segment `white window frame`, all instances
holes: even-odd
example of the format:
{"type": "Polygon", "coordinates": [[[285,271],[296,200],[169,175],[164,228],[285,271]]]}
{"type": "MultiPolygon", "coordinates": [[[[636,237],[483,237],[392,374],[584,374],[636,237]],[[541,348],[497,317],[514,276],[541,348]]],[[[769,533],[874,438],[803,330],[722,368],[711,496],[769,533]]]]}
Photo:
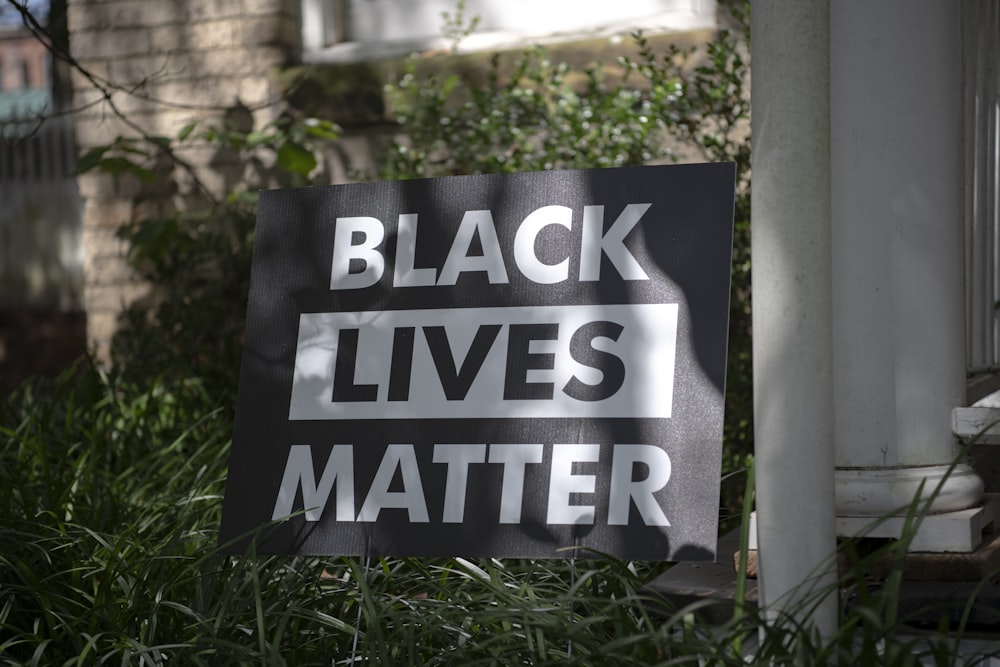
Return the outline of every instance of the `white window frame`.
{"type": "MultiPolygon", "coordinates": [[[[625,35],[640,29],[649,33],[716,28],[716,0],[630,0],[631,13],[612,12],[606,0],[575,0],[581,10],[588,9],[594,20],[572,21],[562,26],[557,15],[561,10],[554,5],[526,25],[510,19],[524,13],[501,0],[471,0],[465,7],[465,21],[477,15],[477,7],[495,3],[498,11],[492,13],[496,26],[484,21],[477,30],[462,41],[459,51],[468,52],[521,48],[530,44],[569,41],[575,39],[625,35]],[[549,31],[540,33],[536,27],[550,25],[549,31]]],[[[304,62],[353,62],[404,55],[416,51],[451,48],[452,44],[443,35],[431,37],[426,35],[400,36],[399,24],[388,20],[387,25],[394,25],[395,36],[380,40],[372,38],[372,7],[360,4],[380,0],[300,0],[303,53],[304,62]],[[351,35],[353,21],[360,21],[359,34],[351,35]],[[358,12],[352,17],[352,7],[356,4],[358,12]]],[[[428,15],[416,22],[425,27],[430,14],[437,20],[445,3],[435,0],[409,0],[415,7],[425,2],[428,15]]]]}
{"type": "Polygon", "coordinates": [[[315,52],[346,41],[347,0],[301,0],[302,32],[303,49],[309,52],[315,52]]]}

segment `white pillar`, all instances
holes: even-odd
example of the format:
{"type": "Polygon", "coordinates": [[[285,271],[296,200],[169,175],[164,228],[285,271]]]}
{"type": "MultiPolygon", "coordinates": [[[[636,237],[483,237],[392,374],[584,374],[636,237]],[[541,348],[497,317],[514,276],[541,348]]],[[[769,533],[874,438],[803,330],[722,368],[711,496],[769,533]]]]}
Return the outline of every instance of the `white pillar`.
{"type": "MultiPolygon", "coordinates": [[[[828,4],[824,1],[776,0],[755,4],[751,15],[753,174],[752,221],[754,394],[757,490],[756,513],[759,582],[763,604],[771,614],[804,612],[801,602],[811,591],[833,589],[835,537],[833,502],[834,455],[833,450],[829,154],[828,4]]],[[[828,635],[836,628],[837,598],[831,594],[808,620],[828,635]]]]}
{"type": "Polygon", "coordinates": [[[839,0],[830,3],[831,165],[833,276],[833,334],[837,513],[839,517],[899,514],[914,498],[922,481],[926,498],[942,484],[930,511],[937,513],[969,508],[980,500],[983,482],[964,464],[948,472],[959,451],[951,429],[951,410],[963,404],[965,389],[962,181],[961,53],[960,4],[950,0],[839,0]]]}

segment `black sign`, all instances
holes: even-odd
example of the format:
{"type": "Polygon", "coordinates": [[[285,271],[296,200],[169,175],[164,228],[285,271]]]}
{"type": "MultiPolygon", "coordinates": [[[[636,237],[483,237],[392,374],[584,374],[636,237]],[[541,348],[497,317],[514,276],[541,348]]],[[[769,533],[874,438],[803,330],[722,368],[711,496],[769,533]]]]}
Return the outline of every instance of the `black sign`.
{"type": "Polygon", "coordinates": [[[267,553],[442,556],[571,557],[596,551],[628,559],[706,560],[714,557],[717,530],[735,170],[731,163],[454,177],[261,192],[248,314],[236,421],[220,538],[230,552],[243,551],[252,532],[261,528],[259,551],[267,553]]]}

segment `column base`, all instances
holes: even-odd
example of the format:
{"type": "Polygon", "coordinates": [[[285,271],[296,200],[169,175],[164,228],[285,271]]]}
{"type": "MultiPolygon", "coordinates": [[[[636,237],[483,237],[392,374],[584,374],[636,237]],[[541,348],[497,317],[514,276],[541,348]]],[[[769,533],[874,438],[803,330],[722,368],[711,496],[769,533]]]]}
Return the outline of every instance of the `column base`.
{"type": "Polygon", "coordinates": [[[968,464],[875,468],[837,468],[835,472],[835,512],[838,517],[868,517],[905,516],[914,509],[920,514],[929,515],[964,510],[975,506],[980,502],[984,489],[983,481],[968,464]]]}
{"type": "Polygon", "coordinates": [[[904,539],[904,531],[911,531],[907,551],[937,553],[971,553],[981,546],[984,532],[1000,515],[1000,496],[991,495],[983,498],[982,504],[976,507],[913,518],[902,516],[889,516],[878,519],[868,516],[838,516],[836,520],[837,537],[854,537],[904,539]]]}
{"type": "MultiPolygon", "coordinates": [[[[910,536],[908,551],[914,553],[972,553],[982,544],[984,532],[992,525],[995,533],[1000,527],[996,524],[1000,518],[1000,494],[988,494],[982,498],[982,503],[975,507],[945,513],[925,515],[918,520],[905,516],[872,517],[868,516],[836,516],[836,528],[838,537],[859,537],[902,540],[905,531],[917,526],[910,536]]],[[[756,528],[756,511],[751,516],[749,531],[749,549],[754,553],[758,547],[756,528]]]]}

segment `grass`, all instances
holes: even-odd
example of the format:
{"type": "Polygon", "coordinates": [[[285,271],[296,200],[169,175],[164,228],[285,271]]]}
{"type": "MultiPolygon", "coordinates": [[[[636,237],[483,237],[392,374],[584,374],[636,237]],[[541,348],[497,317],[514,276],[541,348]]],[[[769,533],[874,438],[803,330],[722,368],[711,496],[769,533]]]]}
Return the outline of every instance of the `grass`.
{"type": "MultiPolygon", "coordinates": [[[[744,605],[728,625],[713,628],[697,622],[697,605],[655,616],[638,591],[663,566],[612,560],[547,561],[436,559],[380,559],[220,556],[216,544],[232,420],[231,405],[215,399],[197,379],[138,387],[83,364],[54,381],[30,383],[3,403],[0,430],[0,665],[342,665],[358,663],[386,665],[743,664],[746,657],[767,664],[952,664],[959,655],[955,629],[944,626],[917,633],[897,614],[898,586],[872,586],[860,576],[847,576],[838,590],[856,600],[845,612],[838,637],[820,639],[800,614],[764,624],[755,608],[744,605]]],[[[867,559],[892,557],[892,544],[867,559]]],[[[857,558],[854,574],[863,573],[869,560],[857,558]]]]}
{"type": "Polygon", "coordinates": [[[658,650],[656,640],[635,651],[637,632],[655,632],[654,623],[633,600],[643,579],[633,565],[599,562],[571,577],[564,562],[391,559],[368,563],[340,558],[247,557],[234,559],[219,555],[215,548],[231,428],[230,406],[202,409],[212,401],[197,380],[142,388],[127,385],[87,366],[50,383],[33,383],[6,401],[0,428],[0,545],[0,661],[9,664],[314,664],[349,663],[351,659],[382,664],[470,664],[565,663],[571,655],[610,658],[624,644],[636,658],[658,650]]]}

